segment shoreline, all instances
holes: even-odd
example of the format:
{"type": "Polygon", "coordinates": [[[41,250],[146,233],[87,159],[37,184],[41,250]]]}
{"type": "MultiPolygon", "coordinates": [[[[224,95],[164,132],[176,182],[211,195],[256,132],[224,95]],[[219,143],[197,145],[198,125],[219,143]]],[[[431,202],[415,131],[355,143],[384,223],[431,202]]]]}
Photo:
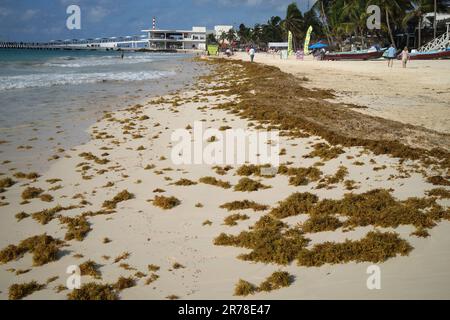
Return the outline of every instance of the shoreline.
{"type": "MultiPolygon", "coordinates": [[[[193,81],[199,74],[196,70],[186,70],[185,58],[181,58],[176,67],[181,69],[188,74],[178,79],[179,75],[164,77],[148,81],[141,81],[134,83],[128,82],[121,85],[109,82],[114,88],[103,89],[99,86],[95,94],[89,92],[89,97],[93,96],[94,100],[83,98],[68,110],[61,111],[56,107],[46,111],[47,120],[28,121],[21,123],[17,126],[0,128],[0,132],[4,133],[0,147],[1,153],[0,172],[7,174],[13,172],[41,172],[48,169],[53,161],[58,159],[64,155],[64,151],[88,142],[90,138],[89,128],[107,112],[120,110],[127,105],[142,104],[152,97],[159,96],[181,88],[193,81]]],[[[14,94],[20,94],[20,89],[16,89],[14,94]]],[[[30,89],[38,91],[39,87],[30,89]]],[[[81,87],[88,87],[82,83],[81,87]]]]}
{"type": "MultiPolygon", "coordinates": [[[[384,154],[375,154],[358,146],[342,146],[337,154],[308,156],[317,149],[317,143],[327,143],[322,137],[301,131],[281,136],[280,147],[286,151],[279,157],[288,168],[309,167],[321,171],[320,178],[310,178],[305,184],[293,185],[291,177],[283,173],[268,177],[249,174],[249,178],[271,187],[253,192],[238,192],[233,189],[244,176],[238,174],[238,165],[223,173],[207,165],[198,166],[192,165],[175,166],[170,162],[171,135],[174,130],[186,128],[201,119],[206,128],[227,127],[268,130],[272,123],[246,117],[233,110],[239,102],[251,98],[251,91],[235,92],[240,80],[246,79],[243,69],[251,67],[244,64],[234,68],[231,64],[223,64],[188,89],[184,88],[161,98],[156,97],[145,103],[108,113],[88,129],[96,138],[67,152],[70,157],[57,160],[45,174],[33,181],[19,180],[2,194],[9,204],[2,207],[2,217],[0,247],[18,243],[28,237],[45,233],[60,240],[67,238],[67,224],[57,216],[78,218],[84,213],[90,230],[83,235],[81,241],[67,240],[54,261],[34,268],[30,254],[0,266],[0,299],[7,299],[9,285],[34,280],[41,284],[53,276],[60,276],[45,288],[30,295],[27,299],[65,299],[69,290],[57,292],[55,287],[66,284],[66,267],[93,260],[102,280],[86,275],[81,281],[114,284],[120,276],[133,277],[135,285],[118,293],[122,299],[165,299],[175,295],[182,299],[234,299],[234,287],[240,278],[257,285],[277,270],[288,272],[296,279],[288,288],[248,295],[247,299],[340,299],[448,298],[450,256],[448,250],[450,243],[450,222],[442,219],[435,228],[429,227],[430,237],[422,238],[411,235],[415,228],[409,223],[395,228],[391,226],[359,225],[344,232],[344,227],[318,232],[307,232],[304,236],[312,241],[303,249],[312,250],[315,244],[331,241],[341,243],[347,238],[357,242],[373,229],[382,232],[396,231],[414,247],[408,256],[394,256],[379,264],[383,275],[382,290],[368,290],[366,286],[367,268],[373,261],[326,264],[319,267],[298,266],[295,258],[288,265],[241,260],[236,257],[253,250],[239,247],[215,245],[215,240],[222,233],[237,235],[265,217],[284,200],[296,192],[311,192],[320,199],[341,200],[346,193],[362,194],[378,189],[391,190],[396,207],[411,197],[427,198],[425,192],[438,187],[426,181],[419,161],[398,159],[384,154]],[[65,207],[75,205],[79,207],[59,212],[43,225],[38,221],[40,214],[17,221],[15,216],[20,210],[30,214],[54,207],[58,204],[65,207]],[[28,186],[41,188],[55,198],[47,204],[38,198],[21,205],[21,192],[28,186]],[[261,211],[243,209],[232,212],[220,207],[227,202],[247,199],[270,207],[261,211]],[[181,203],[168,210],[163,210],[150,201],[160,195],[177,198],[181,203]],[[115,204],[114,212],[104,212],[106,202],[125,190],[131,194],[115,204]],[[233,188],[213,186],[200,182],[203,176],[229,182],[233,188]],[[235,212],[248,217],[229,227],[224,220],[235,212]],[[344,177],[333,179],[342,166],[348,170],[344,177]],[[195,183],[185,186],[173,184],[183,178],[195,183]],[[13,272],[29,268],[29,272],[17,275],[13,272]],[[50,191],[57,184],[62,188],[50,191]],[[150,263],[161,268],[149,268],[150,263]],[[47,182],[56,178],[62,181],[47,182]]],[[[307,221],[309,214],[298,214],[281,219],[291,230],[307,221]]],[[[308,101],[327,102],[317,92],[303,91],[308,101]]],[[[436,203],[448,209],[449,199],[438,199],[436,203]]],[[[255,83],[268,85],[267,80],[254,78],[255,83]]],[[[440,169],[429,168],[433,173],[440,169]]]]}

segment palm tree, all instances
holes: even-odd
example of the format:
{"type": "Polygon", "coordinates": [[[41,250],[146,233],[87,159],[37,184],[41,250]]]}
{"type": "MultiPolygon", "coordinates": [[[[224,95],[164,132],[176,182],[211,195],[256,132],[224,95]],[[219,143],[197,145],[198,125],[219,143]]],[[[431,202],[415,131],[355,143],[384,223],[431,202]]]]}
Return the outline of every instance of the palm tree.
{"type": "Polygon", "coordinates": [[[348,0],[344,5],[342,12],[343,17],[348,19],[341,24],[346,27],[346,32],[350,31],[350,36],[353,30],[356,36],[360,36],[362,46],[365,46],[364,35],[364,31],[366,28],[366,23],[368,16],[366,9],[366,0],[348,0]]]}
{"type": "Polygon", "coordinates": [[[213,33],[209,33],[211,34],[208,34],[207,39],[207,44],[217,44],[217,40],[214,34],[213,33]]]}
{"type": "Polygon", "coordinates": [[[261,24],[255,24],[254,28],[251,31],[251,41],[252,43],[258,45],[256,46],[261,46],[262,32],[262,28],[261,24]]]}
{"type": "Polygon", "coordinates": [[[391,27],[391,18],[394,16],[402,16],[405,11],[409,6],[411,1],[407,0],[369,0],[368,3],[369,5],[374,4],[372,5],[377,5],[384,10],[386,20],[386,24],[391,43],[395,45],[393,34],[391,27]]]}
{"type": "Polygon", "coordinates": [[[297,43],[296,39],[300,38],[303,32],[302,28],[303,26],[303,18],[302,14],[298,8],[297,4],[294,2],[287,7],[287,12],[285,20],[283,22],[283,26],[285,30],[292,33],[293,37],[293,46],[294,50],[296,49],[296,45],[297,43]]]}
{"type": "Polygon", "coordinates": [[[237,34],[239,38],[241,46],[242,45],[246,45],[250,43],[251,41],[252,36],[251,33],[252,33],[250,28],[246,27],[245,24],[241,24],[238,29],[237,34]]]}
{"type": "Polygon", "coordinates": [[[313,26],[314,33],[317,37],[321,37],[323,35],[327,36],[327,33],[318,16],[315,10],[313,9],[312,9],[304,13],[303,30],[307,30],[309,26],[313,26]]]}
{"type": "Polygon", "coordinates": [[[331,0],[317,0],[313,6],[312,9],[318,12],[321,19],[322,24],[324,28],[328,42],[331,46],[333,44],[333,40],[331,34],[329,23],[327,15],[327,11],[333,1],[331,0]]]}
{"type": "Polygon", "coordinates": [[[434,20],[433,24],[434,34],[434,38],[436,38],[437,34],[437,0],[434,0],[434,20]]]}
{"type": "Polygon", "coordinates": [[[226,39],[228,42],[231,47],[236,40],[236,33],[234,29],[230,29],[226,34],[226,39]]]}
{"type": "Polygon", "coordinates": [[[283,36],[282,19],[278,16],[272,16],[265,25],[262,26],[263,30],[263,38],[267,39],[267,42],[279,42],[283,41],[283,36]]]}
{"type": "MultiPolygon", "coordinates": [[[[283,21],[279,16],[272,17],[264,24],[256,24],[253,29],[241,24],[237,33],[241,45],[251,43],[261,46],[268,42],[275,42],[286,40],[288,31],[292,32],[294,49],[298,47],[300,40],[304,35],[309,25],[313,26],[316,35],[322,36],[322,31],[330,44],[342,47],[342,41],[350,36],[355,36],[361,39],[362,45],[365,46],[365,40],[368,32],[366,28],[367,15],[366,8],[370,5],[376,5],[381,8],[384,16],[380,32],[374,31],[377,36],[382,36],[384,40],[388,38],[395,46],[394,33],[394,28],[404,26],[409,23],[415,23],[422,24],[424,13],[433,11],[437,12],[441,10],[440,6],[446,4],[449,0],[317,0],[311,10],[302,15],[295,2],[287,7],[286,17],[283,21]]],[[[229,39],[225,37],[223,41],[229,39]]],[[[422,40],[418,39],[420,44],[422,40]]]]}
{"type": "Polygon", "coordinates": [[[406,26],[409,21],[413,20],[417,20],[418,38],[418,42],[417,47],[419,48],[421,47],[422,39],[421,35],[422,35],[423,16],[428,12],[429,12],[434,9],[432,8],[434,7],[430,0],[414,0],[410,2],[413,8],[413,9],[408,12],[404,18],[403,21],[404,26],[406,26]]]}
{"type": "Polygon", "coordinates": [[[227,39],[228,34],[226,32],[222,32],[219,37],[219,40],[221,44],[221,47],[223,47],[225,42],[227,39]]]}
{"type": "Polygon", "coordinates": [[[327,11],[327,15],[328,23],[330,27],[330,31],[335,40],[333,43],[334,44],[339,47],[342,47],[341,43],[344,36],[351,30],[351,26],[348,25],[348,18],[343,14],[343,10],[346,0],[336,0],[330,3],[327,11]]]}
{"type": "MultiPolygon", "coordinates": [[[[411,2],[412,8],[405,16],[403,20],[403,25],[406,26],[408,22],[412,21],[417,21],[418,37],[418,42],[417,47],[420,48],[422,43],[422,34],[423,18],[425,14],[434,11],[436,16],[437,10],[445,10],[446,8],[444,1],[430,0],[412,0],[411,2]]],[[[434,20],[434,37],[436,37],[436,17],[434,20]]]]}

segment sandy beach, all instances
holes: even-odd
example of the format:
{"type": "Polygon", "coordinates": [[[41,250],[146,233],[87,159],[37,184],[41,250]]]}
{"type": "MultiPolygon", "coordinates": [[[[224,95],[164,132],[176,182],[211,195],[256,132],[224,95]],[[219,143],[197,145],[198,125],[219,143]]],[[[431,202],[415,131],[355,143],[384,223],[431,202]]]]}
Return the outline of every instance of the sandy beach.
{"type": "MultiPolygon", "coordinates": [[[[278,55],[261,53],[257,55],[257,62],[275,66],[284,71],[299,77],[306,77],[305,87],[331,90],[336,93],[339,102],[347,103],[365,107],[357,110],[362,113],[411,124],[446,133],[450,133],[450,76],[450,60],[414,60],[409,62],[407,68],[403,69],[400,61],[396,61],[392,69],[388,69],[386,61],[382,60],[370,61],[337,61],[339,62],[313,60],[311,56],[306,56],[304,61],[300,61],[291,56],[288,60],[281,60],[278,55]]],[[[248,55],[238,52],[234,58],[249,61],[248,55]]]]}
{"type": "MultiPolygon", "coordinates": [[[[0,271],[0,299],[11,298],[10,285],[34,281],[43,286],[24,299],[67,299],[72,290],[66,289],[67,267],[83,265],[81,283],[111,284],[112,290],[123,299],[450,299],[450,214],[448,161],[450,125],[450,61],[412,62],[407,70],[401,70],[399,62],[392,71],[380,61],[354,62],[285,61],[257,54],[257,62],[277,67],[299,78],[298,83],[282,72],[257,65],[214,60],[199,63],[212,70],[210,75],[183,89],[105,114],[88,131],[91,141],[67,150],[47,170],[27,179],[15,174],[17,170],[1,170],[3,184],[0,231],[1,266],[0,271]],[[280,167],[274,176],[261,175],[257,167],[244,174],[241,165],[217,168],[213,165],[175,165],[171,159],[172,133],[180,128],[192,132],[195,121],[217,130],[250,129],[259,131],[280,130],[280,167]],[[257,286],[277,270],[290,273],[290,285],[270,291],[258,290],[246,296],[235,296],[236,284],[242,279],[257,286]],[[20,251],[22,240],[44,234],[53,237],[45,243],[58,247],[41,265],[32,260],[37,248],[20,251]],[[234,246],[217,240],[221,234],[233,235],[260,230],[263,235],[252,235],[265,245],[257,247],[236,240],[234,246]],[[367,288],[368,266],[380,267],[382,288],[373,290],[367,288]],[[314,116],[283,103],[283,86],[289,96],[284,98],[305,107],[327,110],[314,116]],[[242,207],[237,210],[227,210],[225,203],[248,200],[264,206],[258,210],[242,207]],[[373,231],[381,238],[390,234],[392,242],[358,242],[373,231]],[[298,203],[279,203],[296,193],[315,195],[298,203]],[[309,219],[328,205],[337,212],[323,213],[324,225],[309,219]],[[390,147],[380,148],[385,142],[402,142],[404,156],[395,153],[390,147]],[[244,178],[260,184],[254,191],[238,190],[244,178]],[[333,257],[347,238],[357,248],[333,257]],[[348,203],[339,203],[349,193],[366,195],[369,202],[350,198],[348,203]],[[270,224],[285,223],[283,227],[256,227],[259,220],[270,224]],[[318,244],[331,243],[331,253],[321,253],[318,244]],[[349,122],[349,127],[335,128],[327,123],[332,123],[349,122]],[[129,279],[125,286],[116,285],[120,276],[129,279]],[[257,238],[272,233],[278,240],[257,238]],[[309,168],[306,179],[298,168],[309,168]],[[23,193],[30,187],[35,188],[31,196],[23,193]],[[378,143],[366,143],[363,135],[378,143]],[[341,139],[331,144],[330,135],[341,139]],[[252,253],[246,260],[237,256],[252,253]],[[287,252],[291,246],[299,252],[287,252]],[[268,249],[268,257],[260,252],[268,249]],[[367,216],[359,212],[368,209],[367,216]],[[366,108],[347,108],[355,105],[366,108]]],[[[213,144],[211,137],[201,137],[213,144]]]]}

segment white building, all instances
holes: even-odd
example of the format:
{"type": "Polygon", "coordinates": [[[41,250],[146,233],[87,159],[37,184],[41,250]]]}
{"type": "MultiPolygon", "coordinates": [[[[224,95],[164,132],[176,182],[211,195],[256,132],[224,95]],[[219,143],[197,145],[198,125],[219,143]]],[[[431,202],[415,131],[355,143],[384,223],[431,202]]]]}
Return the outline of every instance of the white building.
{"type": "Polygon", "coordinates": [[[142,30],[142,32],[148,33],[148,47],[151,49],[165,49],[163,50],[172,49],[181,49],[202,50],[206,50],[206,27],[193,27],[192,30],[165,30],[161,29],[149,30],[142,30]]]}
{"type": "MultiPolygon", "coordinates": [[[[218,25],[214,27],[214,31],[215,35],[217,41],[219,41],[221,37],[221,35],[225,33],[226,35],[232,28],[233,30],[233,26],[225,25],[218,25]]],[[[226,39],[225,42],[226,43],[227,43],[226,39]]]]}
{"type": "MultiPolygon", "coordinates": [[[[433,26],[434,16],[434,12],[432,12],[424,15],[424,17],[422,27],[431,27],[433,26]]],[[[450,21],[450,14],[446,13],[437,13],[436,15],[436,19],[437,23],[440,23],[442,21],[446,21],[446,20],[450,21]]]]}
{"type": "Polygon", "coordinates": [[[268,48],[270,49],[274,49],[281,50],[288,49],[288,42],[269,42],[268,44],[268,48]]]}

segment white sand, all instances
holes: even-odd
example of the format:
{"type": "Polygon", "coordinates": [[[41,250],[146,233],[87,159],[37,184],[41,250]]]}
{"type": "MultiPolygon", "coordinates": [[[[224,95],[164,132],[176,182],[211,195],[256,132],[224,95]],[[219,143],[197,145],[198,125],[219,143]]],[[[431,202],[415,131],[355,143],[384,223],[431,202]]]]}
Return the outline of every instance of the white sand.
{"type": "MultiPolygon", "coordinates": [[[[222,232],[236,234],[250,226],[267,212],[240,211],[252,217],[234,227],[223,226],[223,219],[231,213],[218,207],[228,201],[248,199],[272,206],[295,192],[313,191],[321,198],[339,199],[346,191],[341,183],[331,190],[314,190],[316,183],[300,187],[289,186],[287,176],[262,179],[271,189],[250,193],[237,192],[203,184],[184,187],[168,185],[182,177],[195,181],[204,176],[212,176],[236,184],[240,177],[234,175],[234,169],[224,176],[216,175],[210,166],[174,166],[170,160],[170,136],[174,129],[184,128],[195,121],[206,119],[205,126],[217,128],[225,124],[234,128],[247,128],[247,122],[223,111],[208,109],[201,111],[197,107],[214,106],[214,99],[210,98],[211,103],[189,103],[177,108],[179,113],[170,112],[168,105],[146,105],[143,111],[150,119],[136,122],[141,128],[142,139],[133,140],[123,134],[122,126],[115,122],[101,121],[91,128],[114,135],[120,144],[116,146],[109,140],[93,140],[66,153],[71,158],[62,158],[54,163],[49,171],[31,185],[47,189],[52,186],[44,181],[51,178],[60,178],[63,188],[51,193],[56,200],[48,204],[37,199],[26,205],[19,205],[24,182],[18,183],[2,194],[10,204],[1,208],[0,248],[30,236],[45,233],[63,239],[65,231],[57,219],[44,226],[29,218],[17,223],[14,215],[20,211],[33,212],[58,205],[78,204],[72,197],[81,192],[90,204],[83,208],[61,213],[72,217],[86,211],[101,209],[102,203],[126,188],[136,198],[119,204],[115,214],[90,218],[92,230],[82,242],[70,241],[63,256],[59,260],[40,267],[33,267],[30,272],[17,277],[6,269],[26,269],[31,267],[31,257],[28,253],[25,258],[0,266],[0,298],[7,299],[9,285],[34,280],[43,283],[50,277],[59,275],[59,279],[26,299],[65,299],[67,292],[55,293],[54,286],[66,283],[66,267],[91,259],[102,265],[100,269],[105,283],[114,283],[120,275],[131,276],[138,270],[148,274],[147,264],[155,264],[161,267],[158,280],[147,286],[144,279],[139,280],[138,285],[121,293],[122,299],[163,299],[172,293],[183,299],[233,299],[234,286],[240,278],[258,284],[277,269],[289,271],[297,280],[288,288],[248,297],[258,299],[296,299],[341,298],[345,299],[436,298],[450,298],[450,222],[446,221],[430,231],[432,237],[420,239],[409,236],[413,228],[406,227],[396,230],[415,247],[409,257],[398,257],[381,264],[382,290],[369,291],[366,286],[368,263],[354,263],[316,268],[297,267],[295,263],[286,267],[241,261],[235,257],[248,250],[237,248],[214,246],[212,240],[222,232]],[[92,180],[83,180],[76,165],[85,161],[77,155],[88,151],[98,156],[104,152],[110,153],[107,157],[111,162],[106,165],[90,164],[95,169],[119,166],[102,175],[96,175],[92,168],[89,173],[95,176],[92,180]],[[156,195],[152,192],[156,187],[166,190],[164,195],[177,197],[183,203],[174,209],[165,211],[155,207],[147,201],[156,195]],[[128,272],[111,261],[125,251],[131,252],[130,258],[124,261],[137,270],[128,272]],[[180,262],[186,268],[169,271],[174,262],[180,262]],[[158,176],[154,172],[168,167],[175,169],[158,176]],[[143,170],[150,162],[157,166],[152,170],[143,170]],[[104,236],[113,240],[108,244],[101,243],[104,236]],[[107,182],[115,182],[114,187],[102,188],[107,182]],[[205,220],[213,221],[212,226],[201,226],[205,220]],[[77,253],[83,254],[85,258],[77,259],[72,256],[77,253]],[[112,257],[109,261],[102,259],[103,254],[112,257]],[[106,151],[99,149],[106,146],[114,149],[106,151]],[[204,208],[195,208],[196,203],[202,203],[204,208]],[[142,145],[147,148],[143,151],[135,150],[142,145]],[[165,156],[167,160],[159,161],[160,156],[165,156]],[[170,177],[173,181],[165,181],[164,177],[170,177]]],[[[360,188],[355,192],[363,192],[377,188],[394,188],[393,195],[400,199],[416,196],[424,196],[424,191],[434,188],[418,173],[404,179],[388,180],[390,175],[397,172],[398,161],[389,157],[360,154],[360,148],[345,148],[346,153],[328,162],[320,169],[326,174],[334,174],[340,164],[347,166],[350,174],[348,178],[357,181],[360,188]],[[386,165],[387,169],[374,172],[373,167],[386,165]],[[356,160],[364,162],[363,166],[351,165],[356,160]],[[370,164],[368,159],[374,159],[378,164],[370,164]],[[346,159],[351,154],[355,159],[346,159]]],[[[281,157],[281,162],[293,161],[295,166],[308,167],[320,159],[301,158],[311,151],[310,144],[321,140],[317,137],[290,139],[283,137],[280,148],[287,148],[287,154],[281,157]]],[[[358,228],[350,233],[328,232],[312,235],[313,244],[327,240],[342,241],[346,238],[359,239],[371,228],[358,228]]],[[[134,115],[126,110],[114,113],[117,119],[125,119],[134,115]]],[[[285,220],[292,224],[306,220],[304,215],[285,220]]],[[[89,277],[83,277],[83,282],[94,281],[89,277]]]]}

